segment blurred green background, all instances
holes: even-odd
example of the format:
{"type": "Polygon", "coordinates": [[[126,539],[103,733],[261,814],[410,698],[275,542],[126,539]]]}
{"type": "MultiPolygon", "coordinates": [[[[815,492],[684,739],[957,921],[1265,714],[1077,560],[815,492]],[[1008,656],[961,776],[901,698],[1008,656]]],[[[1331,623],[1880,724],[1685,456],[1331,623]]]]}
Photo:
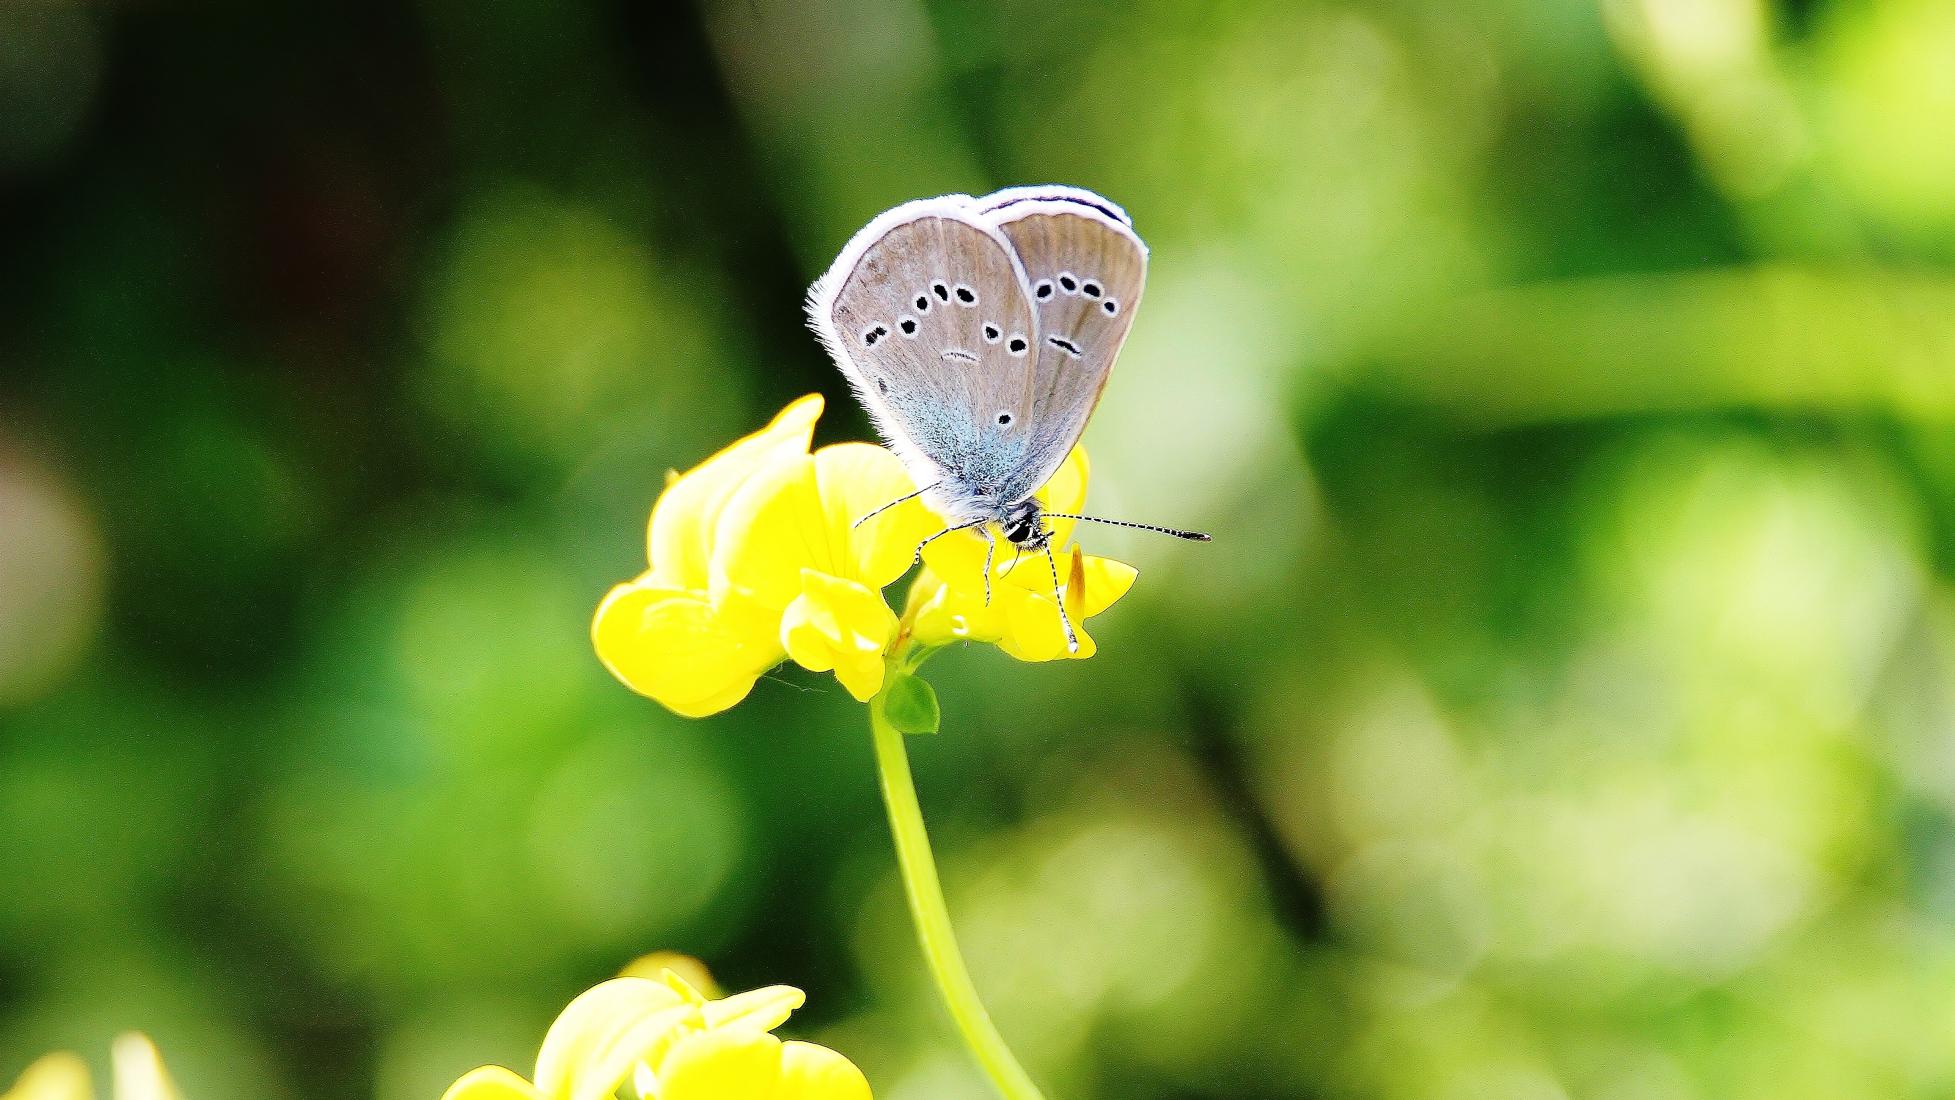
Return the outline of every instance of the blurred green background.
{"type": "Polygon", "coordinates": [[[1141,567],[1136,593],[1095,625],[1099,658],[1031,667],[976,646],[933,662],[947,728],[912,747],[968,955],[1002,1029],[1057,1098],[1688,1100],[1955,1096],[1955,9],[1947,0],[1393,0],[1389,2],[942,0],[261,4],[24,0],[0,5],[0,1082],[56,1045],[98,1054],[118,1028],[149,1029],[193,1098],[428,1100],[475,1063],[528,1064],[545,1025],[572,995],[653,948],[701,955],[730,987],[792,982],[811,994],[794,1027],[855,1057],[885,1100],[976,1100],[987,1095],[932,997],[902,910],[860,710],[827,678],[786,669],[726,716],[683,722],[611,682],[588,649],[588,615],[604,589],[642,569],[644,518],[660,483],[809,390],[830,395],[824,441],[869,430],[800,320],[801,291],[868,217],[909,197],[1047,181],[1094,187],[1126,206],[1153,247],[1151,289],[1089,440],[1100,513],[1214,529],[1209,547],[1094,532],[1090,547],[1141,567]]]}

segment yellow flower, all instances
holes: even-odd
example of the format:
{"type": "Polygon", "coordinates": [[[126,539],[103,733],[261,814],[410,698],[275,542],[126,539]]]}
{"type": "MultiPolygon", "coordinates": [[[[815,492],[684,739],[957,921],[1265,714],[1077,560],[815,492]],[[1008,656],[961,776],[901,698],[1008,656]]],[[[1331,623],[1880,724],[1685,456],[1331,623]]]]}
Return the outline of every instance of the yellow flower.
{"type": "Polygon", "coordinates": [[[620,681],[687,717],[724,711],[745,697],[759,676],[787,657],[813,671],[832,671],[858,700],[867,700],[881,687],[884,650],[896,634],[896,622],[880,591],[906,571],[917,543],[941,526],[918,501],[906,502],[857,529],[855,520],[915,489],[896,458],[880,448],[862,444],[833,445],[811,455],[807,446],[823,400],[813,394],[792,404],[766,428],[739,441],[670,483],[653,508],[649,534],[649,571],[606,595],[593,619],[593,641],[600,658],[620,681]]]}
{"type": "MultiPolygon", "coordinates": [[[[170,1078],[154,1045],[145,1035],[131,1032],[118,1037],[112,1048],[115,1100],[181,1100],[170,1078]]],[[[0,1100],[92,1100],[94,1093],[86,1064],[73,1053],[58,1052],[44,1056],[31,1065],[0,1100]]]]}
{"type": "MultiPolygon", "coordinates": [[[[916,489],[899,460],[882,447],[853,442],[808,451],[823,400],[815,394],[790,404],[767,427],[734,443],[684,475],[674,476],[651,510],[647,572],[607,593],[593,618],[592,638],[599,657],[619,681],[686,717],[725,711],[745,697],[759,677],[787,658],[816,673],[830,670],[859,702],[872,698],[883,686],[886,655],[906,634],[881,593],[912,566],[916,547],[945,526],[918,498],[885,508],[916,489]]],[[[910,599],[910,634],[927,646],[963,639],[993,642],[1020,660],[1040,661],[1069,656],[1044,554],[1018,561],[1002,542],[992,566],[992,600],[985,601],[985,540],[969,530],[932,541],[910,599]]],[[[1083,624],[1125,594],[1137,572],[1123,563],[1067,548],[1074,520],[1049,520],[1068,611],[1086,658],[1096,649],[1083,624]]],[[[1038,495],[1049,511],[1075,513],[1084,502],[1088,469],[1084,450],[1076,449],[1038,495]]]]}
{"type": "Polygon", "coordinates": [[[621,977],[600,984],[574,1000],[546,1033],[531,1082],[503,1067],[485,1066],[465,1074],[448,1089],[442,1100],[610,1100],[627,1081],[642,1100],[870,1100],[870,1088],[858,1069],[839,1053],[813,1044],[780,1040],[771,1034],[804,1000],[800,991],[781,985],[717,1000],[708,998],[669,970],[661,978],[621,977]]]}
{"type": "MultiPolygon", "coordinates": [[[[924,645],[940,645],[957,639],[991,642],[1021,661],[1092,657],[1097,647],[1085,628],[1085,620],[1107,609],[1131,588],[1138,571],[1120,561],[1086,554],[1076,546],[1066,546],[1076,521],[1049,519],[1054,557],[1070,618],[1079,642],[1078,652],[1069,653],[1054,597],[1053,571],[1041,554],[1019,557],[1002,543],[993,557],[990,601],[987,605],[984,578],[987,547],[983,536],[965,531],[936,540],[923,552],[927,566],[911,590],[908,615],[914,637],[924,645]]],[[[1048,512],[1078,513],[1085,499],[1089,468],[1084,448],[1076,448],[1037,496],[1048,512]]]]}
{"type": "Polygon", "coordinates": [[[726,709],[744,698],[760,675],[782,660],[778,641],[764,611],[732,603],[714,603],[708,590],[718,517],[740,487],[757,474],[782,460],[805,456],[823,401],[817,394],[792,403],[765,428],[734,443],[685,474],[672,479],[653,507],[648,530],[648,571],[631,582],[613,588],[600,603],[592,624],[593,643],[601,660],[618,680],[684,716],[702,716],[726,709]]]}

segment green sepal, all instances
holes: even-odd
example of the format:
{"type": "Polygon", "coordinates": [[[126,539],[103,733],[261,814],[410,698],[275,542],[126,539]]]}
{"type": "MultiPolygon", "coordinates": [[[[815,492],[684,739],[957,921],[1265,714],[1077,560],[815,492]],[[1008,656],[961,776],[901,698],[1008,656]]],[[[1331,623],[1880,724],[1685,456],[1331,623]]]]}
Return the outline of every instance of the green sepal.
{"type": "Polygon", "coordinates": [[[884,715],[893,727],[904,734],[933,734],[939,731],[941,720],[941,712],[935,691],[927,681],[916,675],[906,673],[899,676],[885,688],[884,715]]]}

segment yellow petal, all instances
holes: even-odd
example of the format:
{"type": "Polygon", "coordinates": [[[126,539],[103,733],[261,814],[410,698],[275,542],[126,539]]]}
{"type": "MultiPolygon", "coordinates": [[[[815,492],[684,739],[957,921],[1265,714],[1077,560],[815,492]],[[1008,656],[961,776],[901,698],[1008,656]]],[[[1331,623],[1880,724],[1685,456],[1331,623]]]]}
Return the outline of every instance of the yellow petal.
{"type": "MultiPolygon", "coordinates": [[[[906,593],[905,606],[901,616],[902,621],[912,634],[920,639],[919,621],[932,605],[941,603],[944,585],[926,565],[921,568],[906,593]]],[[[937,642],[926,642],[926,644],[941,644],[937,642]]]]}
{"type": "Polygon", "coordinates": [[[878,589],[890,584],[913,566],[917,545],[946,525],[917,498],[884,508],[918,488],[895,456],[882,447],[861,443],[848,443],[825,447],[814,454],[818,490],[829,531],[843,549],[837,574],[878,589]],[[856,523],[873,512],[877,513],[858,527],[856,523]]]}
{"type": "Polygon", "coordinates": [[[483,1066],[464,1074],[443,1095],[442,1100],[540,1100],[541,1094],[528,1082],[514,1072],[499,1066],[483,1066]]]}
{"type": "Polygon", "coordinates": [[[1,1100],[93,1100],[92,1084],[86,1064],[76,1055],[66,1052],[57,1052],[43,1056],[28,1067],[1,1100]]]}
{"type": "Polygon", "coordinates": [[[867,702],[880,692],[885,678],[886,667],[880,655],[864,656],[859,655],[838,662],[833,670],[836,678],[857,702],[867,702]]]}
{"type": "Polygon", "coordinates": [[[180,1095],[165,1068],[157,1048],[147,1036],[135,1031],[118,1036],[112,1045],[112,1061],[114,1077],[113,1100],[180,1100],[180,1095]]]}
{"type": "MultiPolygon", "coordinates": [[[[583,1091],[592,1067],[616,1050],[622,1038],[634,1036],[643,1041],[647,1021],[674,1029],[694,1010],[676,993],[662,982],[639,978],[615,978],[594,987],[573,1000],[548,1030],[537,1059],[535,1075],[536,1088],[542,1095],[563,1100],[583,1091]]],[[[607,1091],[614,1091],[630,1070],[630,1061],[623,1065],[607,1091]]]]}
{"type": "Polygon", "coordinates": [[[734,443],[669,484],[653,506],[648,535],[648,554],[652,572],[679,588],[703,590],[708,586],[713,534],[720,512],[745,480],[775,460],[807,453],[813,429],[824,405],[819,394],[805,396],[786,407],[767,427],[734,443]]]}
{"type": "Polygon", "coordinates": [[[779,1085],[782,1066],[782,1042],[766,1032],[740,1028],[725,1028],[694,1033],[678,1042],[659,1065],[656,1076],[659,1085],[658,1100],[772,1100],[779,1085]]]}
{"type": "Polygon", "coordinates": [[[602,601],[592,621],[592,639],[599,658],[622,683],[685,716],[697,717],[727,709],[745,697],[760,674],[780,661],[781,653],[770,632],[728,629],[733,617],[717,611],[703,595],[639,582],[615,587],[602,601]]]}
{"type": "Polygon", "coordinates": [[[878,592],[853,581],[809,570],[803,570],[801,594],[786,608],[781,621],[781,643],[787,654],[803,667],[815,672],[831,670],[858,701],[866,701],[880,689],[883,673],[883,651],[896,634],[898,623],[878,592]]]}
{"type": "Polygon", "coordinates": [[[908,612],[914,636],[921,644],[935,646],[958,640],[994,642],[1003,637],[1006,627],[1003,605],[996,600],[989,606],[984,605],[981,591],[965,591],[946,584],[927,566],[912,586],[908,612]]]}
{"type": "Polygon", "coordinates": [[[960,638],[958,628],[962,625],[955,611],[950,605],[950,591],[927,565],[920,571],[907,596],[904,620],[908,623],[911,636],[919,643],[926,646],[940,646],[960,638]]]}
{"type": "Polygon", "coordinates": [[[1083,555],[1083,584],[1079,595],[1084,605],[1083,614],[1085,618],[1097,615],[1115,603],[1131,589],[1139,572],[1132,566],[1111,558],[1083,555]]]}
{"type": "MultiPolygon", "coordinates": [[[[1059,617],[1057,605],[1049,595],[1022,593],[1003,600],[1006,613],[1006,627],[999,647],[1019,661],[1040,662],[1069,657],[1064,630],[1059,617]]],[[[1074,632],[1078,636],[1082,654],[1090,654],[1093,643],[1081,623],[1074,623],[1074,632]]]]}
{"type": "Polygon", "coordinates": [[[779,612],[800,594],[802,570],[811,568],[830,573],[839,572],[838,559],[819,498],[815,462],[811,455],[783,458],[756,472],[730,499],[719,519],[710,573],[710,590],[717,601],[736,595],[779,612]]]}
{"type": "Polygon", "coordinates": [[[861,1071],[846,1058],[833,1050],[813,1044],[790,1041],[783,1045],[780,1089],[771,1100],[871,1100],[871,1090],[861,1071]]]}
{"type": "Polygon", "coordinates": [[[707,1028],[736,1027],[769,1032],[783,1023],[806,1001],[802,991],[791,986],[772,986],[743,993],[708,1004],[704,1010],[704,1021],[707,1028]]]}

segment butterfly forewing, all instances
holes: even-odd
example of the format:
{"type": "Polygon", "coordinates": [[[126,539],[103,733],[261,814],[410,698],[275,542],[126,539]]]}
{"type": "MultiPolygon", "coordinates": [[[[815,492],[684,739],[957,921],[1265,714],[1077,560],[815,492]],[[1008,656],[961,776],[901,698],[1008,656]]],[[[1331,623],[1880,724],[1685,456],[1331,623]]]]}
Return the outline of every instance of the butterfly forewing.
{"type": "Polygon", "coordinates": [[[1039,360],[1036,318],[1009,239],[969,209],[969,201],[960,196],[907,203],[878,218],[857,235],[810,294],[810,317],[879,428],[921,486],[941,481],[988,486],[1002,481],[1025,460],[1036,418],[1033,381],[1039,360]]]}
{"type": "Polygon", "coordinates": [[[1039,339],[1032,380],[1033,435],[1027,460],[1012,483],[999,487],[1009,498],[1027,496],[1052,475],[1081,436],[1128,333],[1144,286],[1148,253],[1119,208],[1090,192],[1064,188],[1017,188],[978,200],[976,208],[1008,237],[1022,267],[1036,314],[1039,339]]]}

